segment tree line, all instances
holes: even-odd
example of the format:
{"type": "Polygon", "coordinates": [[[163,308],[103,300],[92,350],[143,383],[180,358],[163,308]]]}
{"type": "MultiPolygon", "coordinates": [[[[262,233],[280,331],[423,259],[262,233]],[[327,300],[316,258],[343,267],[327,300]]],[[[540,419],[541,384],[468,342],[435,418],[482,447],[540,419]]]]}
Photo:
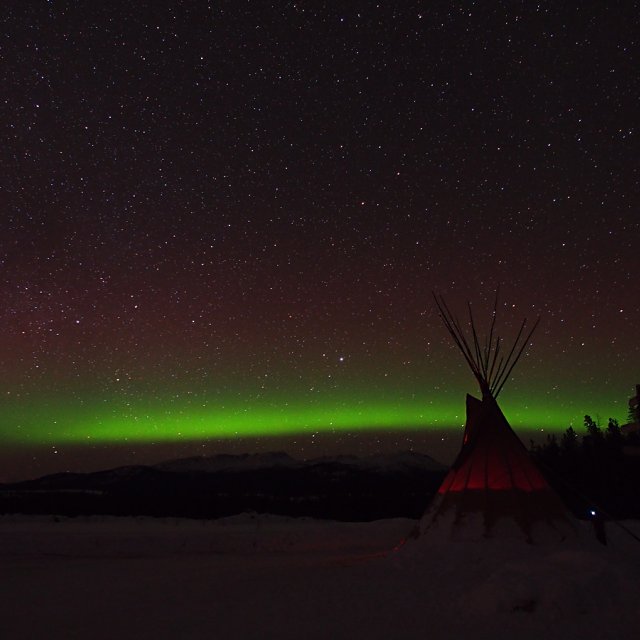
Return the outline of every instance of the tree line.
{"type": "MultiPolygon", "coordinates": [[[[541,446],[531,442],[531,452],[545,473],[550,483],[562,496],[570,508],[580,517],[586,517],[591,510],[596,508],[606,516],[619,518],[626,517],[640,517],[640,432],[623,433],[617,420],[610,417],[605,427],[588,415],[584,415],[583,429],[580,433],[570,426],[559,438],[554,434],[548,435],[546,440],[541,446]]],[[[638,419],[636,415],[629,415],[632,421],[638,419]]]]}

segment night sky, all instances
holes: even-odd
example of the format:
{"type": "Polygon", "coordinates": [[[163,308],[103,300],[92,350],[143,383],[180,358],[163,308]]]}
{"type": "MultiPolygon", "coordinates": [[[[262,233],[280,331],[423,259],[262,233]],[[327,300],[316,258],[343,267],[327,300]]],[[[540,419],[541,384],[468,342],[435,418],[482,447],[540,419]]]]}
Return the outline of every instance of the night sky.
{"type": "Polygon", "coordinates": [[[438,319],[430,293],[436,289],[462,314],[469,299],[483,327],[487,323],[496,287],[500,286],[500,333],[512,338],[522,318],[543,318],[529,348],[501,395],[501,405],[513,426],[547,432],[581,424],[583,414],[626,421],[628,398],[640,376],[640,189],[638,9],[633,2],[403,2],[121,1],[9,0],[2,5],[1,65],[0,362],[0,480],[190,455],[282,449],[298,457],[416,448],[448,461],[458,447],[466,392],[476,392],[474,379],[438,319]]]}

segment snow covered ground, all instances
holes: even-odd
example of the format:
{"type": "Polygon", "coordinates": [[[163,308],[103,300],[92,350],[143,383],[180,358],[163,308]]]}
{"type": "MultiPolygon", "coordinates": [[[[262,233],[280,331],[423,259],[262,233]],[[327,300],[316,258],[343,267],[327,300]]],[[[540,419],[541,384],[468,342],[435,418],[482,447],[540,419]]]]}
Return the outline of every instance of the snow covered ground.
{"type": "MultiPolygon", "coordinates": [[[[255,639],[375,638],[509,638],[545,640],[570,637],[632,639],[640,634],[640,543],[610,524],[608,547],[588,543],[581,546],[537,548],[515,543],[409,543],[396,552],[391,550],[416,524],[414,520],[398,519],[366,523],[344,523],[248,514],[211,522],[142,518],[64,518],[11,516],[0,517],[0,637],[9,639],[196,638],[255,639]]],[[[636,535],[640,534],[640,523],[631,523],[636,535]]]]}

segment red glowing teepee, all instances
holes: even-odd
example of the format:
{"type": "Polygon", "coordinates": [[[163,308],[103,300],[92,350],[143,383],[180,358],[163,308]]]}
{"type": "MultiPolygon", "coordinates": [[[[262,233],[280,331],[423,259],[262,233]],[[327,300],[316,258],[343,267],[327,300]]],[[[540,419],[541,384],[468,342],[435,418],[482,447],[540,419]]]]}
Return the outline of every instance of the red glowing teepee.
{"type": "Polygon", "coordinates": [[[500,537],[507,535],[531,542],[572,537],[575,531],[563,503],[549,485],[499,408],[496,399],[529,341],[538,323],[525,335],[525,319],[510,350],[503,351],[501,338],[494,334],[497,308],[497,294],[489,333],[484,344],[480,342],[469,305],[471,336],[468,340],[460,323],[450,311],[443,298],[434,296],[441,318],[456,345],[465,358],[479,384],[482,394],[482,401],[467,395],[467,415],[462,448],[420,524],[420,535],[438,533],[447,537],[465,539],[500,537]]]}

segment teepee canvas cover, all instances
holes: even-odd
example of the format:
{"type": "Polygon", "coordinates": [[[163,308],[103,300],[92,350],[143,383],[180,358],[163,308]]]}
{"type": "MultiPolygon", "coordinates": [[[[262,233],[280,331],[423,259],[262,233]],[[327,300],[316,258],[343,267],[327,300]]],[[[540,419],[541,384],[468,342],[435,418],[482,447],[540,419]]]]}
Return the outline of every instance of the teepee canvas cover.
{"type": "Polygon", "coordinates": [[[482,401],[467,395],[467,417],[461,450],[421,522],[421,533],[438,530],[445,535],[455,538],[497,537],[506,531],[529,542],[552,538],[561,539],[572,536],[574,531],[561,500],[548,484],[520,440],[511,428],[495,399],[532,334],[533,330],[522,340],[525,321],[511,350],[504,358],[500,357],[501,338],[493,338],[495,311],[488,340],[484,347],[480,346],[472,316],[470,316],[473,339],[472,346],[466,339],[459,323],[450,312],[442,298],[435,299],[445,325],[470,365],[483,393],[482,401]]]}

